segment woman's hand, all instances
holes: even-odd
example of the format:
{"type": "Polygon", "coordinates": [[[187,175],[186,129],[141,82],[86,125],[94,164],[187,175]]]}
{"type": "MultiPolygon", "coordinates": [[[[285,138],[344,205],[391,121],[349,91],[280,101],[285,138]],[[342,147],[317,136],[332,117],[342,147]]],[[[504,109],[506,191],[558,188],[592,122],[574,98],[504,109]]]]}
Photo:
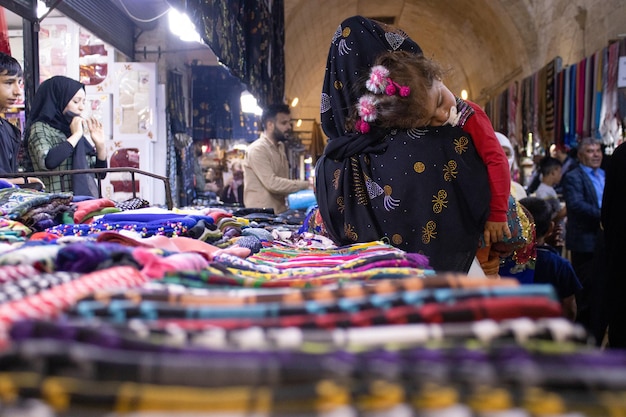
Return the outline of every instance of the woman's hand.
{"type": "Polygon", "coordinates": [[[75,147],[80,139],[84,134],[83,124],[83,120],[80,116],[76,116],[72,118],[70,125],[71,136],[68,137],[68,141],[75,147]]]}
{"type": "Polygon", "coordinates": [[[106,160],[107,156],[102,122],[93,116],[86,119],[84,119],[90,134],[90,136],[96,148],[97,154],[97,158],[101,160],[106,160]]]}

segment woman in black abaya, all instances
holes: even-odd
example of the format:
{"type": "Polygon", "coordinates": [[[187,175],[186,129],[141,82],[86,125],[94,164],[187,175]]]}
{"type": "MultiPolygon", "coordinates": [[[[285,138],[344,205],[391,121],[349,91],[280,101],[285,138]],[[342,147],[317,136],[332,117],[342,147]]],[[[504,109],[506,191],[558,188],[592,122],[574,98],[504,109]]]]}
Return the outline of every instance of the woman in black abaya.
{"type": "Polygon", "coordinates": [[[316,164],[316,194],[321,218],[326,231],[337,244],[344,245],[360,242],[382,240],[407,252],[422,253],[429,258],[430,266],[437,271],[467,272],[474,258],[489,210],[490,194],[486,168],[477,153],[470,137],[459,127],[445,126],[410,130],[373,128],[366,134],[346,130],[346,122],[359,96],[354,86],[366,76],[376,56],[385,51],[401,50],[422,54],[420,47],[398,28],[359,16],[353,16],[342,22],[333,37],[328,57],[321,102],[322,127],[329,140],[323,155],[316,164]]]}

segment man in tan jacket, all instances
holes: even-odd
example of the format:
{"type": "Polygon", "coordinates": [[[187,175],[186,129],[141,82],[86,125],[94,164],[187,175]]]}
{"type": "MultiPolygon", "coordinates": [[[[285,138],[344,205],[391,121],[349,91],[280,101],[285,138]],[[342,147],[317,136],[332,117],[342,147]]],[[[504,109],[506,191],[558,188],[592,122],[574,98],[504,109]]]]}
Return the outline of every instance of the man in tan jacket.
{"type": "Polygon", "coordinates": [[[285,151],[285,142],[292,133],[291,119],[289,106],[285,104],[278,104],[267,107],[263,113],[262,118],[263,134],[248,147],[243,163],[244,179],[244,205],[248,208],[272,208],[275,214],[279,214],[287,210],[285,199],[289,194],[312,187],[308,181],[289,179],[289,164],[285,151]]]}

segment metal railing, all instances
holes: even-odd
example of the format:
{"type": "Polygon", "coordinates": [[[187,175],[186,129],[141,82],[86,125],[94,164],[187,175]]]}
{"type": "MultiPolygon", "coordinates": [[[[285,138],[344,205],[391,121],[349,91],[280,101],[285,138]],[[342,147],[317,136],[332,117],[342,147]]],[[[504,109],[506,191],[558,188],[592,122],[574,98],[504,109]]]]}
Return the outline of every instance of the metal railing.
{"type": "MultiPolygon", "coordinates": [[[[173,209],[173,203],[169,178],[138,169],[129,167],[121,167],[117,168],[98,168],[71,170],[47,171],[23,172],[8,174],[0,174],[1,177],[8,178],[23,178],[25,183],[32,184],[28,182],[28,177],[40,177],[60,176],[62,180],[61,183],[63,193],[70,190],[65,190],[65,185],[63,180],[66,175],[80,174],[84,173],[103,174],[121,172],[130,173],[131,177],[131,183],[133,184],[132,191],[133,198],[137,198],[135,186],[135,175],[138,174],[150,177],[162,181],[165,188],[165,192],[166,204],[169,210],[173,209]]],[[[99,175],[95,175],[98,187],[99,198],[102,198],[102,180],[99,175]]]]}

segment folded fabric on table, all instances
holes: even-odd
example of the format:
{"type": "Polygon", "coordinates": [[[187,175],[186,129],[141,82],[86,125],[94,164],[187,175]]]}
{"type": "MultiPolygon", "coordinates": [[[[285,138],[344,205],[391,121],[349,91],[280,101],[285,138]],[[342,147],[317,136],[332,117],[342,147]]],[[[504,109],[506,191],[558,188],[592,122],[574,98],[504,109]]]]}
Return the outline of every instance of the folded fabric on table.
{"type": "Polygon", "coordinates": [[[115,207],[115,203],[111,200],[106,198],[101,198],[97,199],[91,199],[73,203],[77,210],[74,213],[74,223],[82,223],[89,214],[93,212],[99,211],[106,207],[115,207]]]}

